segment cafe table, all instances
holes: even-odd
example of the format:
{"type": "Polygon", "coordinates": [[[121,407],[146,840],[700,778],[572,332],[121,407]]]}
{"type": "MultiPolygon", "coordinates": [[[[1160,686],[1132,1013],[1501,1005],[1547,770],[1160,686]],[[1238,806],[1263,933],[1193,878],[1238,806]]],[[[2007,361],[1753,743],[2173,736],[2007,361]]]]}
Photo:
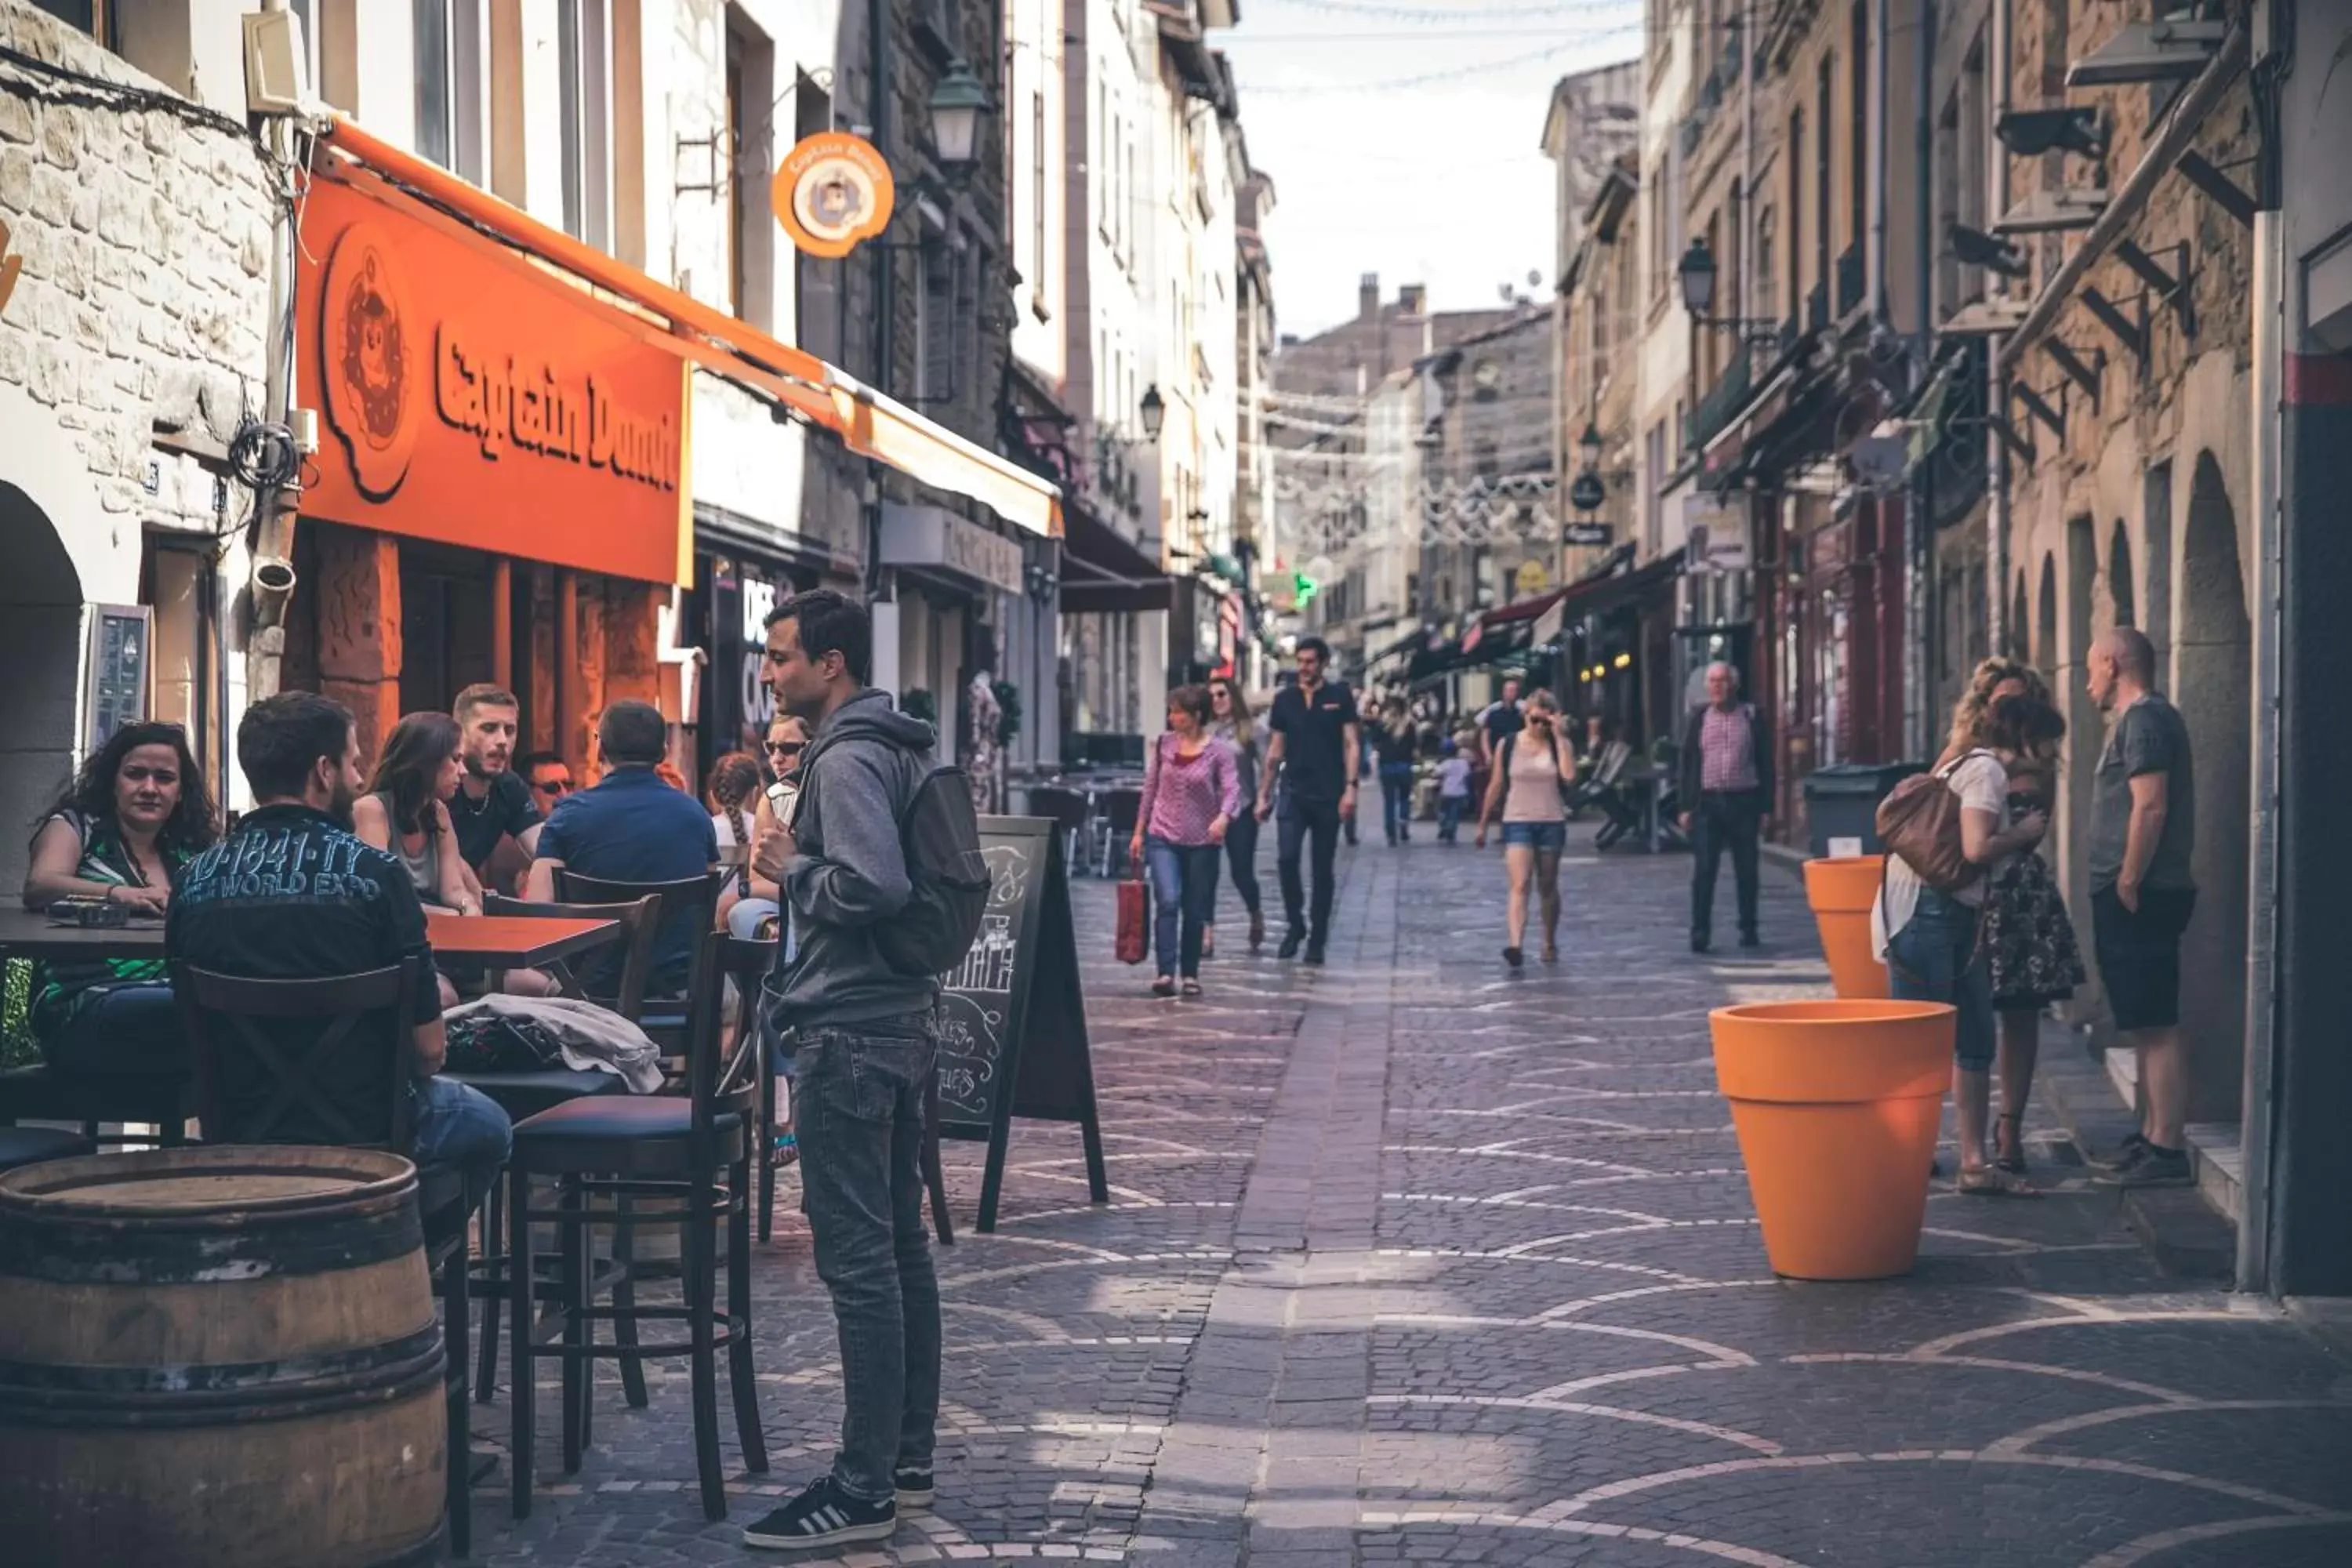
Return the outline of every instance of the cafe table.
{"type": "MultiPolygon", "coordinates": [[[[613,942],[621,936],[620,921],[605,919],[542,918],[529,916],[467,916],[427,910],[427,934],[436,958],[451,958],[492,969],[535,968],[613,942]]],[[[160,920],[134,920],[121,927],[88,928],[58,923],[47,915],[19,909],[0,910],[0,955],[54,960],[162,957],[164,923],[160,920]]]]}

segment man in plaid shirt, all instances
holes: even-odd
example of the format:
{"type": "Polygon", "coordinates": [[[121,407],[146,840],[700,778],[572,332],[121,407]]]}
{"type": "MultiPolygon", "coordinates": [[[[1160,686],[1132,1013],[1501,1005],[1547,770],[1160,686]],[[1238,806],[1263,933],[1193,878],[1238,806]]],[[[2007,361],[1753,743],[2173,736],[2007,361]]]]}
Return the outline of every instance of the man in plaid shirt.
{"type": "Polygon", "coordinates": [[[1773,783],[1770,738],[1765,721],[1752,704],[1738,700],[1739,677],[1732,666],[1718,661],[1708,668],[1706,677],[1708,701],[1689,714],[1681,745],[1678,790],[1683,807],[1681,824],[1694,848],[1691,931],[1691,951],[1705,953],[1711,945],[1712,905],[1722,854],[1728,847],[1733,864],[1738,907],[1739,943],[1743,949],[1758,947],[1759,838],[1769,814],[1773,783]]]}

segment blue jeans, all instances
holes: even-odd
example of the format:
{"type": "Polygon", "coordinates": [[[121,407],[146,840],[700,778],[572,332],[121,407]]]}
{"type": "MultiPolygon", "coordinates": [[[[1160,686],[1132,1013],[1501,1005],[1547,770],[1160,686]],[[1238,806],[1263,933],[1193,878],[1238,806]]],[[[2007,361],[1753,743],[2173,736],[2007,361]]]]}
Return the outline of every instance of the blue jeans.
{"type": "Polygon", "coordinates": [[[180,1015],[170,984],[159,982],[116,985],[95,996],[86,995],[64,1026],[42,1043],[46,1059],[60,1072],[89,1076],[144,1075],[180,1076],[190,1072],[191,1061],[180,1015]]]}
{"type": "Polygon", "coordinates": [[[1172,978],[1181,967],[1184,978],[1197,978],[1201,961],[1203,927],[1213,921],[1222,847],[1213,844],[1195,846],[1175,844],[1156,836],[1147,839],[1146,852],[1155,904],[1155,941],[1159,974],[1172,978]]]}
{"type": "Polygon", "coordinates": [[[1438,837],[1440,841],[1450,844],[1457,842],[1459,826],[1468,804],[1468,797],[1441,795],[1437,804],[1438,815],[1438,837]]]}
{"type": "Polygon", "coordinates": [[[925,1089],[935,1065],[936,1026],[932,1014],[924,1013],[801,1032],[795,1044],[793,1100],[805,1213],[811,1230],[816,1270],[832,1296],[837,1324],[845,1407],[841,1445],[831,1473],[838,1488],[862,1501],[880,1501],[893,1496],[895,1467],[930,1469],[940,1388],[941,1322],[940,1298],[924,1218],[921,1161],[925,1089]]]}
{"type": "Polygon", "coordinates": [[[1410,837],[1409,828],[1412,812],[1413,770],[1411,763],[1390,763],[1381,766],[1380,778],[1383,799],[1383,826],[1388,842],[1392,844],[1410,837]]]}
{"type": "Polygon", "coordinates": [[[412,1154],[418,1164],[452,1167],[463,1173],[469,1194],[476,1197],[487,1193],[509,1156],[512,1135],[511,1122],[506,1111],[481,1091],[453,1079],[437,1076],[414,1081],[410,1087],[412,1115],[412,1154]]]}
{"type": "Polygon", "coordinates": [[[1979,910],[1923,886],[1911,919],[1888,940],[1887,956],[1891,994],[1895,999],[1948,1003],[1957,1008],[1955,1047],[1958,1065],[1966,1071],[1989,1071],[1996,1056],[1996,1024],[1989,962],[1976,942],[1979,910]]]}

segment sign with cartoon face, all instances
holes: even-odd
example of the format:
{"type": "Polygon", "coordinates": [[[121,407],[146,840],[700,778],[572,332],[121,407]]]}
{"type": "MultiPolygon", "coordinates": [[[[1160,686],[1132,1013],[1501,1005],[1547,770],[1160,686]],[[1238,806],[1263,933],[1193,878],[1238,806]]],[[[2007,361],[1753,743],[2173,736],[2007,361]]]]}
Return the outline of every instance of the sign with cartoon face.
{"type": "Polygon", "coordinates": [[[780,222],[798,250],[824,258],[845,258],[863,240],[882,234],[890,220],[895,202],[895,183],[887,162],[871,143],[851,133],[828,131],[805,137],[785,155],[772,181],[772,205],[780,222]]]}

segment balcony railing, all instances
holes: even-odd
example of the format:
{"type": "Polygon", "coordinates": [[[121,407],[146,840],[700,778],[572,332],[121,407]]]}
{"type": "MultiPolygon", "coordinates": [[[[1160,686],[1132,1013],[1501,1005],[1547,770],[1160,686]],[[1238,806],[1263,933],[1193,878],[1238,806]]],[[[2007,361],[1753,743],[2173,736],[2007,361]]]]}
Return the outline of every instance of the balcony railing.
{"type": "Polygon", "coordinates": [[[1753,387],[1752,350],[1744,342],[1711,390],[1698,403],[1685,426],[1687,447],[1694,452],[1700,450],[1744,408],[1751,397],[1753,387]]]}
{"type": "Polygon", "coordinates": [[[1837,314],[1842,320],[1863,304],[1865,288],[1865,273],[1863,252],[1857,242],[1841,254],[1836,263],[1837,314]]]}

